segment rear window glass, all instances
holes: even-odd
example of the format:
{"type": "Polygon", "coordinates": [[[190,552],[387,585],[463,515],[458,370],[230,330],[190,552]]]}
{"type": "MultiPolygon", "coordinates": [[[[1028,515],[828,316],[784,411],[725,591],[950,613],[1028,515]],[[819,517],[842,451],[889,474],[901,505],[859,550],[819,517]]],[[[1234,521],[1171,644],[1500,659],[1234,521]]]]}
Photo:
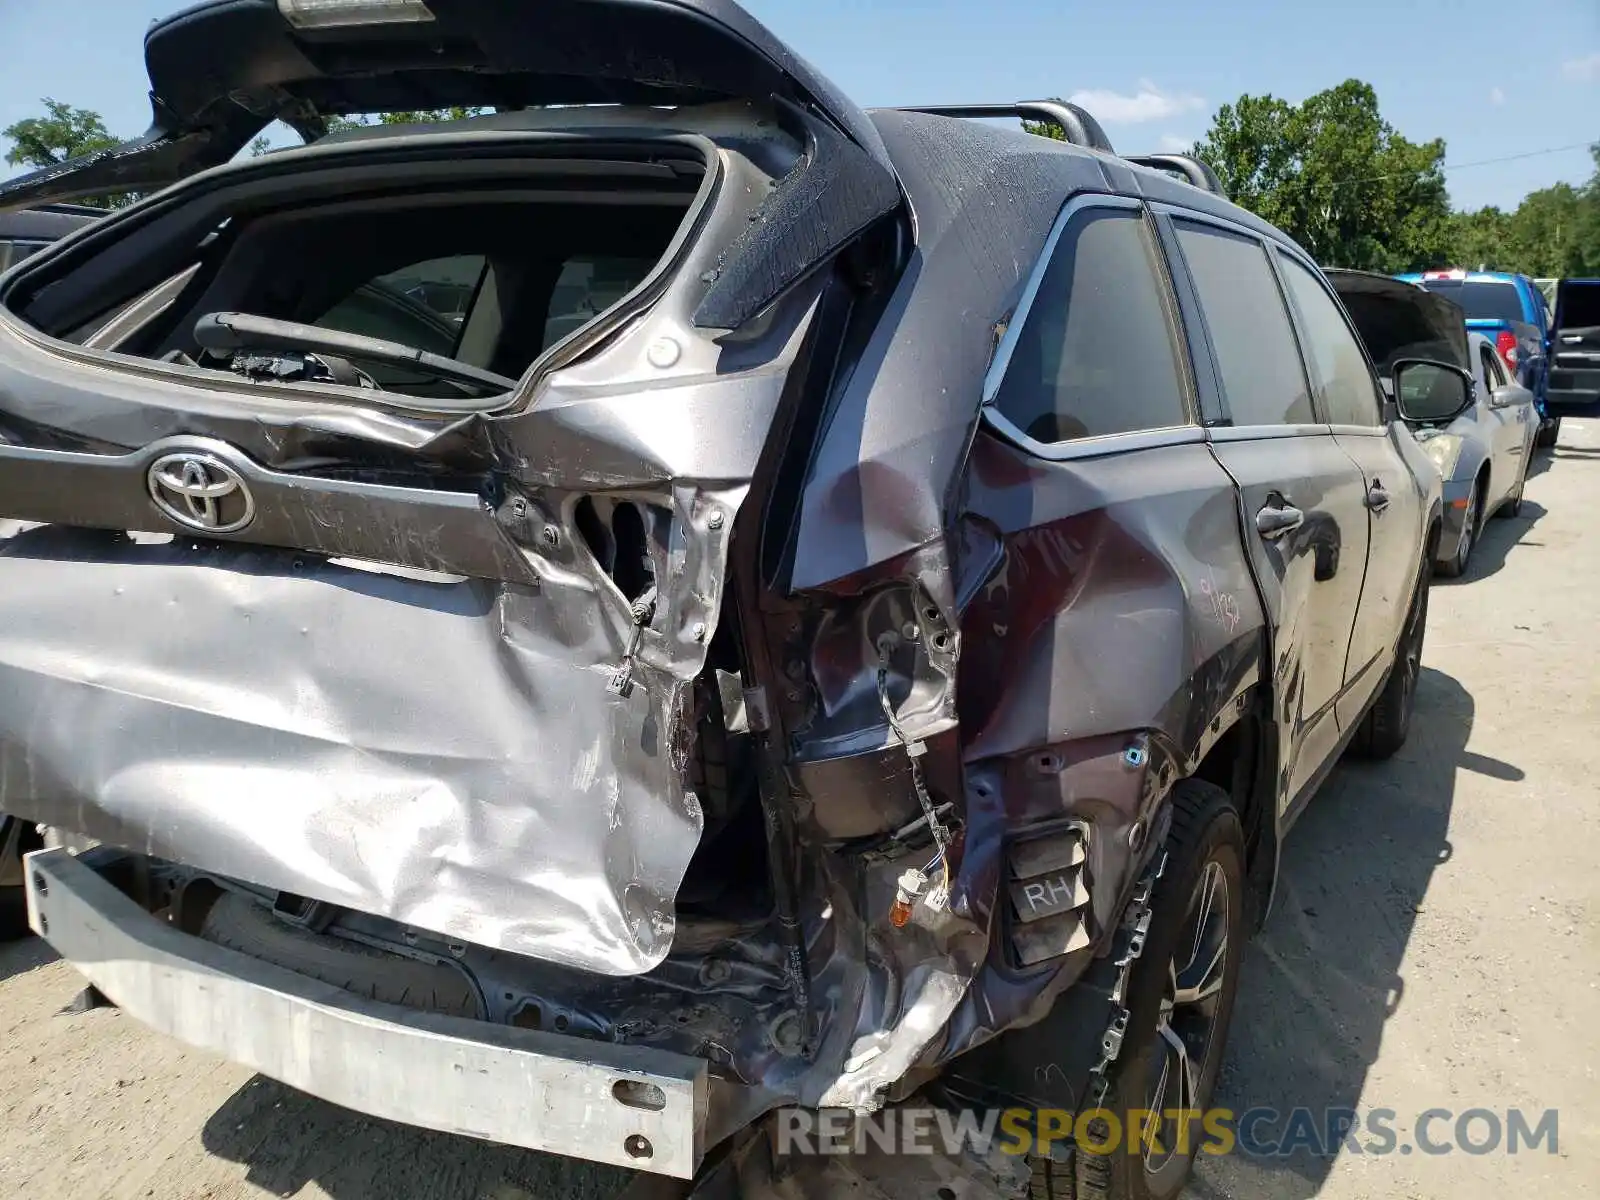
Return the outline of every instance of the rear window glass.
{"type": "Polygon", "coordinates": [[[1141,214],[1127,210],[1091,207],[1073,217],[1059,240],[1019,332],[994,401],[996,408],[1031,440],[1047,443],[1188,424],[1175,321],[1153,238],[1141,214]]]}
{"type": "Polygon", "coordinates": [[[1520,296],[1514,284],[1508,282],[1482,281],[1431,280],[1421,284],[1425,290],[1444,296],[1460,306],[1468,319],[1521,322],[1526,320],[1520,296]]]}

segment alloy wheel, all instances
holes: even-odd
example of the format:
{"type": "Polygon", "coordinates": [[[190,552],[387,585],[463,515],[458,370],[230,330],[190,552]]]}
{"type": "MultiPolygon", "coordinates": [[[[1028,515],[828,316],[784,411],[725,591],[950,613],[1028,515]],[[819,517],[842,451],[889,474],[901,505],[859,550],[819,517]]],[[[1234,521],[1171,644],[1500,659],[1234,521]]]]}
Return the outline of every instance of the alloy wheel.
{"type": "MultiPolygon", "coordinates": [[[[1217,1021],[1230,960],[1228,879],[1221,864],[1212,860],[1205,865],[1190,903],[1189,913],[1168,968],[1166,988],[1158,1010],[1157,1045],[1146,1095],[1146,1108],[1154,1113],[1200,1108],[1199,1088],[1217,1035],[1217,1021]]],[[[1176,1121],[1161,1118],[1155,1138],[1145,1144],[1145,1168],[1152,1175],[1169,1165],[1185,1143],[1176,1121]]],[[[1188,1150],[1199,1131],[1188,1130],[1188,1150]]]]}

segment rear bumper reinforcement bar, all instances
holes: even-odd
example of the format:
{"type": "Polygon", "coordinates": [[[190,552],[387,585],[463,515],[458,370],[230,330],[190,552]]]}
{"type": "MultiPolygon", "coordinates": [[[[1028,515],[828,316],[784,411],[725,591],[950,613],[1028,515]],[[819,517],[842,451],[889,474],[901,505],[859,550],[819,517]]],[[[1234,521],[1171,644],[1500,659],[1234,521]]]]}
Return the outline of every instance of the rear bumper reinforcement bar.
{"type": "Polygon", "coordinates": [[[35,851],[25,859],[29,924],[112,1002],[145,1025],[348,1109],[405,1124],[681,1178],[692,1178],[701,1162],[708,1090],[706,1062],[694,1057],[641,1047],[621,1046],[413,1011],[379,1003],[183,933],[149,913],[65,850],[35,851]]]}

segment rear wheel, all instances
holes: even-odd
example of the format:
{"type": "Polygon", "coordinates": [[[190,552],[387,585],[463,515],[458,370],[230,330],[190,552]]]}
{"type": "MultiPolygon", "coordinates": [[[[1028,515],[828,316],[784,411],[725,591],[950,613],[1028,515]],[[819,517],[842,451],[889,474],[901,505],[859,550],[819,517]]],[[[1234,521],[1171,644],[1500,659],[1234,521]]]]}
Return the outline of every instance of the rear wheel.
{"type": "Polygon", "coordinates": [[[26,909],[24,889],[20,886],[0,887],[0,942],[17,940],[25,936],[30,932],[26,921],[26,909]]]}
{"type": "Polygon", "coordinates": [[[1522,511],[1528,463],[1524,455],[1520,467],[1518,483],[1502,504],[1495,514],[1497,518],[1517,518],[1522,511]]]}
{"type": "Polygon", "coordinates": [[[1185,779],[1173,789],[1174,816],[1166,869],[1156,888],[1150,930],[1143,953],[1132,968],[1127,997],[1129,1020],[1121,1051],[1111,1069],[1103,1108],[1116,1116],[1119,1130],[1096,1118],[1089,1123],[1088,1140],[1110,1151],[1096,1154],[1078,1145],[1071,1164],[1035,1161],[1033,1200],[1168,1200],[1179,1195],[1190,1172],[1202,1133],[1198,1123],[1153,1119],[1145,1134],[1126,1128],[1129,1111],[1205,1110],[1210,1104],[1224,1051],[1244,942],[1244,844],[1241,824],[1228,793],[1209,783],[1185,779]]]}
{"type": "Polygon", "coordinates": [[[1415,704],[1428,610],[1428,572],[1424,564],[1388,678],[1382,690],[1359,726],[1352,748],[1363,757],[1385,759],[1396,753],[1406,742],[1415,704]]]}

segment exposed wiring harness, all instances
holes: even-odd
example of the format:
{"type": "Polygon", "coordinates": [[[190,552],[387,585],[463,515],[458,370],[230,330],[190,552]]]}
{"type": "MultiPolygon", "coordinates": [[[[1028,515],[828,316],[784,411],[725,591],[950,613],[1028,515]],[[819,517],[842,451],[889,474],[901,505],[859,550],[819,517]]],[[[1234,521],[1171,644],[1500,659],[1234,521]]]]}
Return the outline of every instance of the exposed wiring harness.
{"type": "Polygon", "coordinates": [[[946,906],[952,886],[950,862],[951,833],[941,820],[925,782],[921,761],[928,751],[923,740],[908,738],[899,723],[888,691],[888,649],[880,646],[877,685],[880,706],[894,736],[904,747],[908,757],[914,790],[936,848],[935,854],[921,871],[909,871],[901,877],[897,907],[907,908],[922,893],[929,880],[937,876],[940,882],[927,894],[926,903],[937,912],[946,906]]]}

